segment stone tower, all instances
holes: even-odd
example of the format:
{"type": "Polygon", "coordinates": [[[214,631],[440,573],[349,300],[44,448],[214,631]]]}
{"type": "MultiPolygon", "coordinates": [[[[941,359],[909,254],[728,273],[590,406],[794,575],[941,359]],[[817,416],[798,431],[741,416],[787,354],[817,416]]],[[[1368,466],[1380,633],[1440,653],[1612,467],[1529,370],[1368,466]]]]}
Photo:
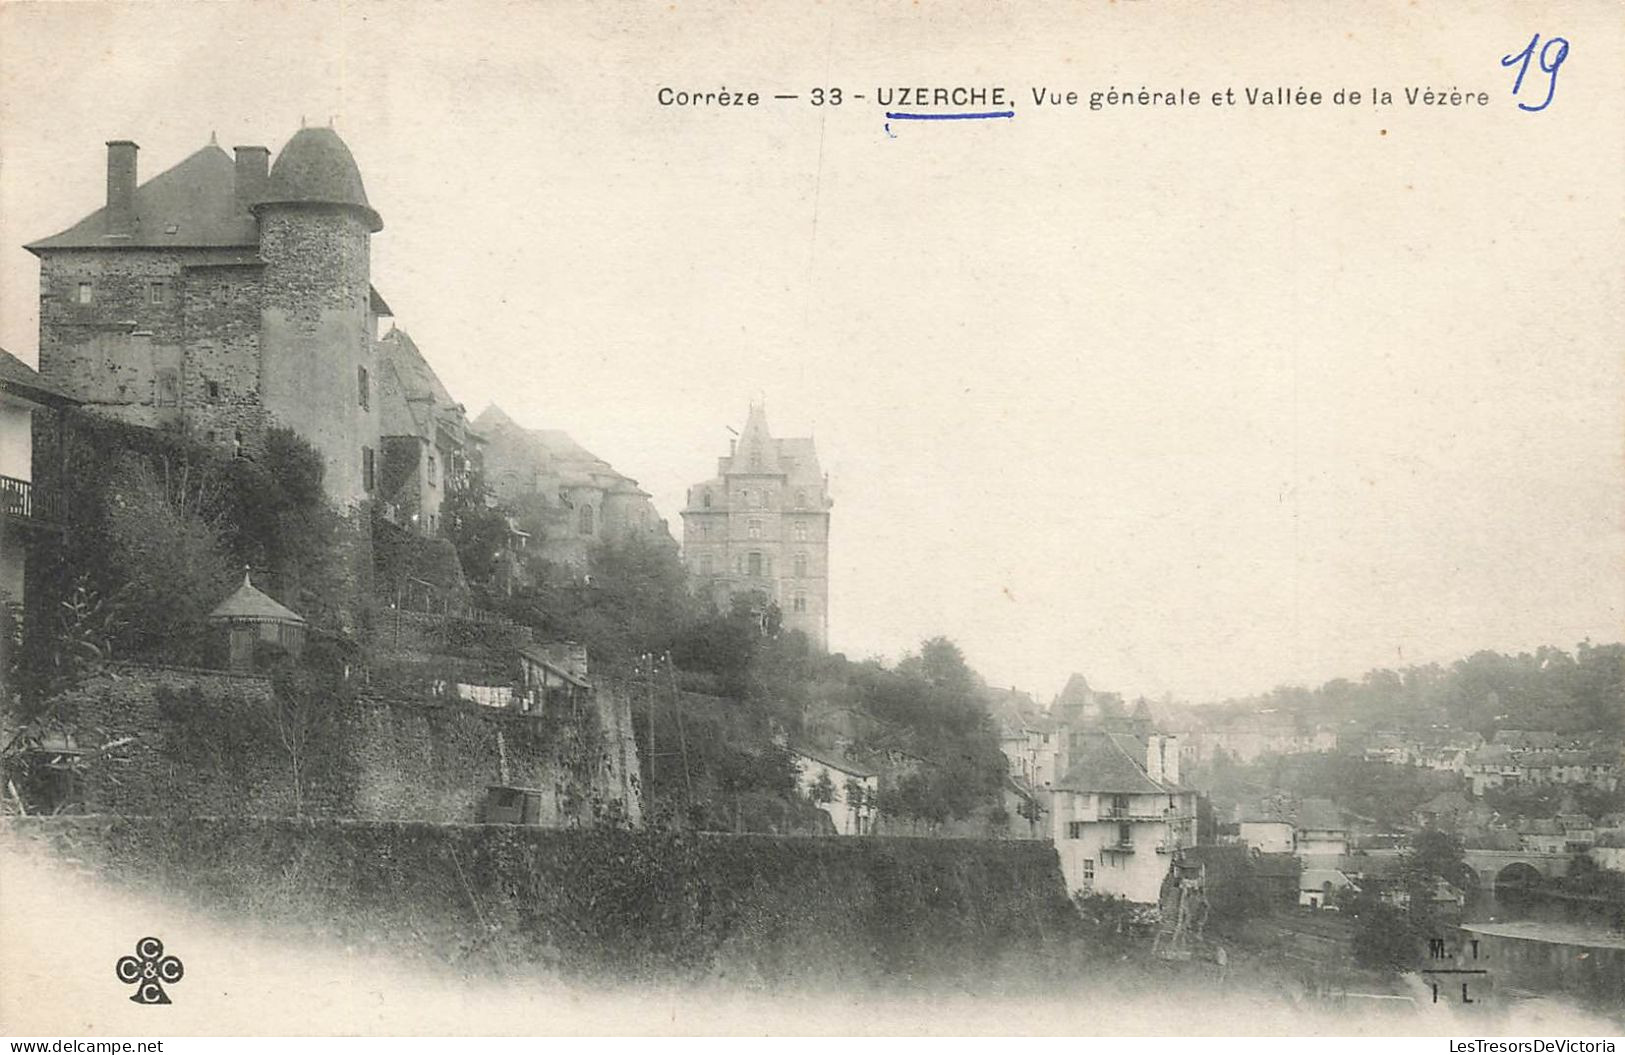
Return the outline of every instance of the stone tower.
{"type": "Polygon", "coordinates": [[[370,284],[370,238],[383,224],[368,202],[355,160],[331,128],[304,128],[291,137],[274,162],[265,146],[236,146],[234,158],[213,141],[144,183],[138,181],[138,145],[126,139],[108,142],[106,204],[66,230],[27,245],[41,261],[39,370],[42,376],[98,414],[146,427],[179,426],[206,443],[249,455],[261,444],[267,427],[290,427],[323,453],[327,495],[343,508],[368,497],[378,474],[379,435],[373,345],[379,315],[389,311],[370,284]]]}
{"type": "Polygon", "coordinates": [[[752,404],[742,433],[727,456],[719,458],[717,476],[689,488],[683,517],[683,556],[692,580],[726,610],[737,596],[753,596],[779,605],[785,628],[803,631],[819,649],[828,648],[828,546],[831,502],[812,438],[774,438],[770,432],[763,405],[752,404]]]}
{"type": "Polygon", "coordinates": [[[261,317],[261,397],[267,414],[278,423],[293,429],[322,451],[326,462],[326,490],[337,502],[352,504],[367,500],[375,489],[379,468],[379,424],[374,395],[376,326],[370,291],[370,237],[383,223],[368,203],[358,168],[347,146],[331,128],[303,128],[290,139],[272,166],[262,194],[251,206],[258,223],[263,270],[261,317]]]}

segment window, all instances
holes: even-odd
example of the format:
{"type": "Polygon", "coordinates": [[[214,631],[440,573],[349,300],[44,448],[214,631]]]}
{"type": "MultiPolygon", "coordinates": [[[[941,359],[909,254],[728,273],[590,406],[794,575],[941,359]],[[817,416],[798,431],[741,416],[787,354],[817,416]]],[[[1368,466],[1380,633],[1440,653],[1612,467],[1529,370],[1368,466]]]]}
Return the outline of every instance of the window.
{"type": "Polygon", "coordinates": [[[702,504],[704,508],[708,509],[712,507],[712,494],[707,490],[702,493],[702,504]]]}
{"type": "Polygon", "coordinates": [[[163,282],[154,282],[149,284],[149,301],[151,304],[158,305],[163,303],[165,287],[163,282]]]}
{"type": "Polygon", "coordinates": [[[583,504],[579,512],[579,532],[584,535],[591,535],[594,531],[594,510],[590,504],[583,504]]]}
{"type": "Polygon", "coordinates": [[[805,612],[807,607],[807,598],[805,592],[798,592],[794,595],[793,602],[793,610],[796,612],[805,612]]]}
{"type": "Polygon", "coordinates": [[[233,434],[233,456],[239,458],[244,456],[244,444],[243,435],[240,430],[235,430],[233,434]]]}
{"type": "Polygon", "coordinates": [[[739,492],[739,501],[742,506],[746,506],[750,505],[751,493],[748,489],[744,489],[739,492]]]}
{"type": "Polygon", "coordinates": [[[370,399],[370,387],[368,370],[363,366],[358,366],[358,404],[363,409],[369,409],[370,399]]]}
{"type": "Polygon", "coordinates": [[[437,483],[437,462],[435,456],[431,454],[427,458],[426,465],[428,482],[432,485],[437,483]]]}
{"type": "Polygon", "coordinates": [[[1126,847],[1131,846],[1133,842],[1132,833],[1132,826],[1126,822],[1120,822],[1118,826],[1117,845],[1126,847]]]}
{"type": "Polygon", "coordinates": [[[219,382],[210,380],[207,384],[208,397],[211,401],[219,399],[221,392],[219,382]]]}
{"type": "Polygon", "coordinates": [[[157,406],[162,407],[178,407],[180,402],[179,393],[179,378],[177,372],[173,370],[159,370],[157,377],[157,406]]]}
{"type": "Polygon", "coordinates": [[[700,560],[700,570],[702,575],[709,576],[713,574],[713,557],[709,554],[704,554],[700,560]]]}
{"type": "Polygon", "coordinates": [[[364,490],[369,493],[374,490],[375,482],[375,461],[374,450],[368,446],[362,446],[362,481],[364,490]]]}
{"type": "Polygon", "coordinates": [[[748,574],[752,576],[761,576],[763,569],[762,553],[758,552],[752,552],[748,554],[748,574]]]}
{"type": "Polygon", "coordinates": [[[762,536],[762,521],[758,519],[753,519],[748,522],[748,537],[752,539],[760,539],[762,536]]]}
{"type": "Polygon", "coordinates": [[[794,575],[798,578],[802,578],[806,577],[807,571],[807,558],[805,554],[799,553],[794,556],[794,575]]]}
{"type": "Polygon", "coordinates": [[[807,499],[806,490],[798,489],[795,494],[795,504],[798,509],[802,509],[806,507],[807,499]]]}
{"type": "Polygon", "coordinates": [[[1081,878],[1085,884],[1092,884],[1095,876],[1095,862],[1093,858],[1086,859],[1081,862],[1081,878]]]}
{"type": "Polygon", "coordinates": [[[1085,827],[1085,822],[1073,821],[1067,823],[1067,830],[1066,837],[1069,839],[1078,839],[1082,838],[1085,827]]]}
{"type": "Polygon", "coordinates": [[[802,521],[797,521],[794,526],[794,535],[797,540],[804,541],[808,538],[808,526],[806,522],[802,521]]]}
{"type": "Polygon", "coordinates": [[[87,305],[92,303],[93,289],[91,282],[79,282],[77,288],[77,295],[78,303],[82,305],[87,305]]]}

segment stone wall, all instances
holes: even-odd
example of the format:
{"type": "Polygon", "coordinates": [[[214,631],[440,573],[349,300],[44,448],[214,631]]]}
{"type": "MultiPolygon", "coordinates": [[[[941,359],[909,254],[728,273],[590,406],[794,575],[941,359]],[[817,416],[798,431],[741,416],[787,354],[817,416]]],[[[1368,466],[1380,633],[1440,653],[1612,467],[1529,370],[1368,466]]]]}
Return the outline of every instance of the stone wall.
{"type": "Polygon", "coordinates": [[[528,827],[326,822],[229,818],[27,818],[10,820],[1,831],[44,844],[128,888],[178,900],[229,925],[253,924],[295,943],[317,938],[465,971],[527,972],[579,980],[728,981],[751,986],[797,983],[848,990],[888,983],[916,993],[931,983],[959,979],[982,994],[994,980],[1018,994],[1037,984],[1078,989],[1087,940],[1063,890],[1054,850],[1046,843],[962,840],[675,835],[615,830],[553,831],[528,827]]]}
{"type": "Polygon", "coordinates": [[[543,822],[562,826],[639,821],[638,766],[627,698],[614,690],[603,690],[577,713],[531,717],[459,701],[399,700],[371,696],[318,702],[308,714],[280,707],[271,680],[261,676],[180,668],[122,666],[86,681],[58,699],[60,711],[82,749],[129,739],[112,757],[89,766],[77,794],[84,812],[141,815],[309,816],[475,822],[488,785],[526,786],[543,791],[543,822]],[[289,733],[306,740],[296,760],[287,748],[289,733]],[[296,788],[293,775],[296,762],[302,775],[296,788]]]}
{"type": "Polygon", "coordinates": [[[261,402],[259,342],[261,267],[255,258],[237,259],[228,252],[126,249],[46,253],[42,258],[40,288],[40,372],[46,380],[85,401],[95,411],[129,423],[152,427],[185,422],[199,436],[226,446],[256,447],[264,424],[261,402]],[[89,303],[81,301],[80,286],[88,286],[89,303]]]}

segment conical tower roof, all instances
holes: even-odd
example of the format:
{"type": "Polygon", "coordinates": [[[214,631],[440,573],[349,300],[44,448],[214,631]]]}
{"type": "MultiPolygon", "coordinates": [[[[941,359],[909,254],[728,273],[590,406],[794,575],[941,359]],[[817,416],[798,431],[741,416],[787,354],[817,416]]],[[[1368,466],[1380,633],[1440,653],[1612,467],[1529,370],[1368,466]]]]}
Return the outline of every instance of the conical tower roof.
{"type": "Polygon", "coordinates": [[[253,586],[246,571],[240,587],[211,611],[206,619],[210,621],[281,622],[304,625],[306,620],[253,586]]]}

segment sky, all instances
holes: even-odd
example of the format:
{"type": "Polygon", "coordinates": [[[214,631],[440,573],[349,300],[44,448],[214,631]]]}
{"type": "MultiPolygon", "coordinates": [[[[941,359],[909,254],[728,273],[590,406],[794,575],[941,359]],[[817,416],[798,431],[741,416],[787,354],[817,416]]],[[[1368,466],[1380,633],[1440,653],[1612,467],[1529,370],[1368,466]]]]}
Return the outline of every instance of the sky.
{"type": "MultiPolygon", "coordinates": [[[[1546,111],[1519,112],[1501,61],[1534,31],[1511,5],[1419,4],[1232,6],[1223,17],[1157,4],[332,4],[136,5],[0,3],[0,344],[31,363],[37,352],[37,263],[20,245],[66,227],[103,203],[106,139],[136,139],[143,181],[207,143],[282,145],[303,122],[334,125],[352,149],[385,228],[373,239],[373,281],[471,416],[494,401],[524,425],[562,428],[648,489],[676,532],[686,487],[707,478],[756,397],[777,435],[814,435],[832,490],[831,646],[852,656],[894,656],[942,633],[988,678],[1050,697],[1075,670],[1100,689],[1201,701],[1491,650],[1619,639],[1625,608],[1625,211],[1622,32],[1607,3],[1553,4],[1541,17],[1573,40],[1546,111]],[[1034,108],[1029,89],[1298,86],[1392,90],[1395,106],[1034,108]],[[871,96],[879,86],[1002,85],[1017,103],[1011,120],[889,123],[871,96]],[[803,94],[745,109],[660,107],[660,87],[803,94]],[[1487,91],[1488,107],[1405,106],[1404,86],[1487,91]],[[841,107],[809,105],[813,85],[843,87],[841,107]]],[[[1520,98],[1544,97],[1538,70],[1520,98]]]]}

